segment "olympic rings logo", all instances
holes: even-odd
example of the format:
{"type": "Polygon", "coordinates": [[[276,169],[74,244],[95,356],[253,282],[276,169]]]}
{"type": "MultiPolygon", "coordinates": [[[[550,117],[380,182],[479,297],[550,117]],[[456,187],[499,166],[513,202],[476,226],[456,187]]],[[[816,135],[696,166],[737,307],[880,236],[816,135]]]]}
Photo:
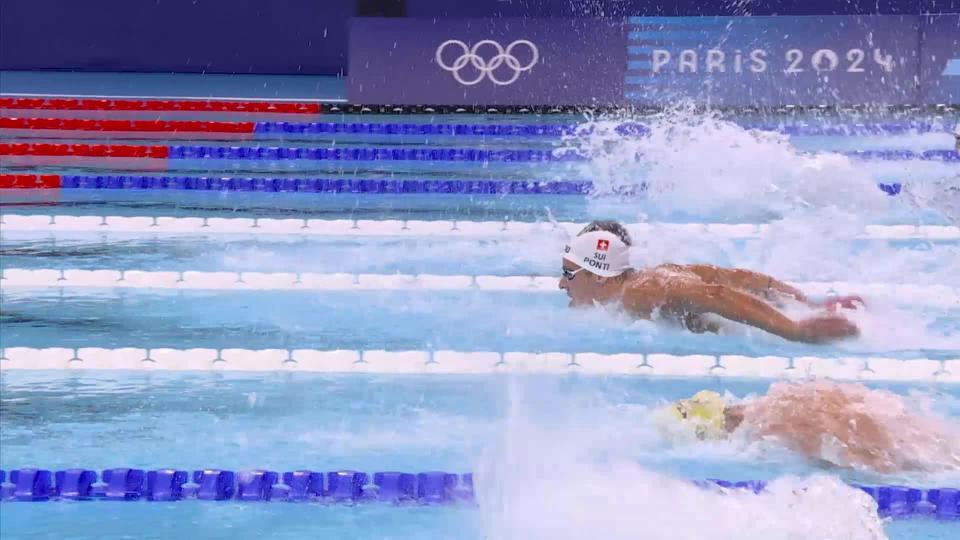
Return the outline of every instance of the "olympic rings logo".
{"type": "Polygon", "coordinates": [[[539,60],[539,50],[531,41],[523,39],[512,42],[505,49],[498,42],[487,39],[478,42],[469,48],[465,42],[458,40],[448,40],[444,42],[436,49],[435,58],[437,64],[443,69],[452,73],[455,80],[461,84],[468,86],[476,85],[486,77],[494,84],[504,86],[514,83],[523,72],[531,70],[539,60]],[[461,54],[450,64],[444,63],[443,54],[449,45],[461,49],[461,54]],[[530,59],[525,65],[513,54],[515,47],[526,46],[530,52],[530,59]],[[485,45],[493,46],[497,53],[487,61],[478,54],[479,49],[485,45]],[[460,72],[469,65],[478,71],[478,77],[471,79],[464,79],[460,72]],[[510,71],[510,76],[505,78],[499,78],[495,73],[497,69],[505,65],[510,71]]]}

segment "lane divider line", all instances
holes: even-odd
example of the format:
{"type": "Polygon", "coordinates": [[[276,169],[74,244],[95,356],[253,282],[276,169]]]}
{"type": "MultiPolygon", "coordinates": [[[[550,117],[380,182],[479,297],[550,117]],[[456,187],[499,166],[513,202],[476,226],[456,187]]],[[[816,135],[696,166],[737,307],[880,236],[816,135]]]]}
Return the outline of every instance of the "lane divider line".
{"type": "MultiPolygon", "coordinates": [[[[161,157],[173,160],[282,161],[419,161],[525,163],[554,162],[583,162],[589,158],[571,149],[562,148],[546,150],[536,149],[417,148],[371,148],[367,147],[339,148],[254,146],[173,145],[168,146],[83,144],[34,143],[0,143],[0,156],[16,164],[13,158],[36,156],[64,158],[89,157],[111,158],[116,157],[161,157]]],[[[960,155],[954,150],[937,150],[916,151],[907,150],[862,150],[840,153],[849,157],[866,160],[913,160],[955,162],[960,161],[960,155]]]]}
{"type": "MultiPolygon", "coordinates": [[[[559,277],[530,275],[526,276],[403,274],[337,273],[292,273],[201,271],[157,271],[102,269],[98,270],[76,269],[37,269],[1,268],[0,281],[8,295],[14,289],[58,288],[63,289],[158,289],[242,291],[257,290],[343,290],[347,291],[386,290],[414,291],[425,290],[548,292],[557,294],[559,277]]],[[[802,282],[793,284],[809,295],[816,297],[854,294],[902,299],[916,305],[960,308],[960,289],[941,285],[832,282],[802,282]]]]}
{"type": "MultiPolygon", "coordinates": [[[[132,104],[138,110],[148,106],[160,108],[160,104],[142,105],[146,103],[159,101],[170,103],[169,107],[195,107],[199,104],[240,103],[247,105],[273,104],[320,105],[322,112],[357,114],[480,114],[570,114],[581,115],[585,112],[601,112],[609,109],[592,107],[543,105],[530,106],[496,105],[408,105],[352,104],[341,98],[272,98],[267,102],[256,98],[163,96],[116,96],[98,95],[76,96],[55,94],[2,93],[0,97],[0,109],[86,110],[112,110],[132,104]]],[[[782,114],[793,115],[812,111],[815,113],[824,108],[788,105],[772,108],[739,108],[738,113],[745,116],[759,116],[765,118],[772,114],[782,114]]],[[[927,108],[938,114],[949,114],[956,110],[952,105],[938,104],[927,108]]],[[[662,112],[664,107],[634,107],[638,114],[652,114],[662,112]]],[[[867,109],[859,106],[847,106],[838,110],[859,113],[867,109]]]]}
{"type": "MultiPolygon", "coordinates": [[[[172,468],[142,469],[124,467],[105,469],[99,475],[95,469],[76,468],[63,470],[28,468],[13,469],[9,473],[10,483],[6,482],[6,472],[0,469],[0,500],[7,501],[165,501],[197,500],[212,501],[273,501],[347,503],[381,502],[425,505],[475,503],[474,474],[437,471],[415,473],[391,471],[368,473],[351,470],[329,470],[325,472],[308,469],[281,471],[259,469],[234,471],[210,467],[192,471],[172,468]]],[[[960,519],[960,490],[952,488],[914,488],[892,485],[865,485],[847,484],[869,495],[876,503],[878,516],[885,518],[904,518],[914,515],[947,520],[960,519]]],[[[699,488],[725,494],[738,492],[759,494],[769,488],[767,481],[733,481],[710,479],[691,481],[699,488]]],[[[851,496],[863,495],[854,491],[851,496]]]]}
{"type": "MultiPolygon", "coordinates": [[[[349,220],[258,218],[86,216],[0,214],[0,234],[7,232],[37,232],[58,233],[77,232],[157,234],[183,234],[302,235],[345,237],[446,237],[457,238],[516,237],[522,235],[549,235],[572,236],[582,229],[585,223],[569,222],[473,221],[445,220],[349,220]]],[[[777,224],[673,223],[634,223],[626,225],[632,236],[639,238],[655,235],[679,235],[725,239],[757,239],[790,233],[780,229],[777,224]]],[[[942,225],[867,225],[855,237],[864,240],[912,240],[951,241],[960,240],[960,226],[942,225]]]]}
{"type": "MultiPolygon", "coordinates": [[[[274,501],[341,503],[353,504],[375,502],[427,505],[475,504],[474,474],[437,471],[414,473],[393,471],[368,473],[351,470],[310,470],[276,471],[261,469],[235,471],[209,467],[192,471],[172,468],[142,469],[124,467],[104,469],[100,475],[95,469],[76,468],[63,470],[24,468],[10,470],[8,484],[5,471],[0,470],[0,501],[162,501],[166,502],[186,500],[219,501],[232,500],[245,502],[274,501]]],[[[876,503],[878,516],[885,518],[906,518],[914,515],[947,520],[960,519],[960,490],[946,487],[919,488],[891,485],[865,485],[849,483],[850,487],[867,493],[876,503]]],[[[691,481],[699,488],[725,494],[738,492],[758,494],[768,489],[768,482],[755,480],[739,481],[709,479],[691,481]]],[[[863,496],[855,491],[849,495],[863,496]]]]}
{"type": "Polygon", "coordinates": [[[824,378],[843,380],[960,383],[960,358],[937,359],[921,358],[905,359],[878,357],[765,356],[761,357],[704,354],[688,355],[625,353],[614,354],[555,352],[516,352],[428,350],[389,351],[383,350],[248,349],[238,348],[219,349],[205,348],[178,349],[129,347],[116,349],[92,347],[70,348],[8,347],[0,350],[0,370],[96,370],[253,371],[257,372],[294,371],[329,373],[452,374],[554,374],[621,375],[676,378],[738,378],[762,380],[824,378]]]}
{"type": "Polygon", "coordinates": [[[253,134],[257,125],[253,122],[191,121],[153,120],[111,120],[44,118],[14,118],[0,117],[0,134],[4,134],[4,130],[34,130],[42,134],[49,131],[84,132],[137,132],[145,134],[155,133],[166,135],[173,133],[192,133],[253,134]]]}
{"type": "MultiPolygon", "coordinates": [[[[513,180],[404,179],[376,179],[264,177],[249,178],[119,175],[64,175],[0,174],[0,188],[15,189],[41,189],[50,188],[73,189],[216,191],[307,193],[316,194],[343,193],[396,194],[520,195],[585,195],[591,192],[592,183],[585,181],[513,180]]],[[[646,189],[644,184],[638,186],[626,186],[619,192],[623,195],[634,194],[646,189]]]]}
{"type": "MultiPolygon", "coordinates": [[[[226,191],[321,193],[363,193],[388,194],[401,193],[529,195],[586,195],[593,191],[593,182],[582,180],[562,180],[426,179],[408,178],[404,179],[320,178],[271,177],[146,176],[140,175],[64,175],[0,174],[0,189],[44,189],[48,188],[79,189],[226,191]]],[[[637,195],[646,191],[647,183],[619,186],[612,191],[617,195],[637,195]]],[[[902,189],[901,183],[881,184],[877,187],[890,196],[899,195],[902,189]]]]}
{"type": "Polygon", "coordinates": [[[57,96],[44,97],[40,96],[6,97],[0,96],[0,110],[59,110],[82,111],[147,111],[151,112],[168,111],[251,113],[320,114],[324,106],[320,102],[272,100],[266,101],[219,98],[213,99],[201,98],[197,99],[185,98],[157,99],[127,99],[123,97],[96,97],[80,98],[57,96]]]}
{"type": "MultiPolygon", "coordinates": [[[[368,122],[297,122],[271,121],[249,122],[91,119],[67,118],[0,117],[0,133],[9,130],[20,136],[29,136],[32,129],[39,132],[62,131],[75,134],[109,132],[175,133],[180,132],[205,133],[251,133],[285,136],[329,135],[334,134],[431,136],[541,136],[558,137],[575,135],[579,132],[590,133],[590,125],[564,124],[525,124],[507,123],[495,124],[473,123],[390,123],[368,122]]],[[[745,124],[744,128],[800,136],[852,136],[917,134],[937,132],[948,133],[948,128],[927,122],[908,122],[904,123],[868,123],[837,125],[822,125],[803,123],[774,125],[770,124],[745,124]]],[[[614,128],[622,135],[643,135],[650,131],[646,125],[634,122],[626,122],[614,128]]]]}

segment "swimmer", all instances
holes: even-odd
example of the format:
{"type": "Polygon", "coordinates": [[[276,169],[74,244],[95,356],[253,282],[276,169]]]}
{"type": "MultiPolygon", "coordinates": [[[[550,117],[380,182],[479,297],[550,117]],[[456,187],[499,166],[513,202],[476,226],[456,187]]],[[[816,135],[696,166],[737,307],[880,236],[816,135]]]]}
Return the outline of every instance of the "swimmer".
{"type": "Polygon", "coordinates": [[[955,138],[955,150],[959,155],[960,153],[960,124],[956,124],[958,125],[956,126],[953,134],[955,138]]]}
{"type": "Polygon", "coordinates": [[[791,341],[823,343],[859,335],[858,327],[835,312],[838,307],[855,309],[862,299],[856,296],[834,298],[824,303],[813,302],[799,290],[770,276],[742,269],[729,269],[706,265],[663,264],[652,268],[634,269],[629,267],[629,250],[632,243],[628,231],[619,223],[611,221],[594,221],[588,225],[565,247],[559,288],[567,292],[572,307],[600,304],[619,303],[629,314],[642,319],[658,318],[673,321],[694,333],[719,332],[722,324],[717,317],[749,325],[791,341]],[[826,312],[804,320],[794,320],[779,310],[788,302],[800,303],[826,312]]]}
{"type": "Polygon", "coordinates": [[[767,394],[739,404],[727,403],[719,393],[703,390],[690,398],[678,401],[656,412],[655,418],[663,434],[671,439],[686,436],[701,440],[719,440],[735,435],[749,441],[774,441],[795,452],[834,466],[889,472],[915,470],[939,470],[960,468],[960,436],[955,430],[930,418],[912,414],[898,395],[882,390],[872,390],[860,384],[844,384],[819,380],[800,383],[773,383],[767,394]]]}

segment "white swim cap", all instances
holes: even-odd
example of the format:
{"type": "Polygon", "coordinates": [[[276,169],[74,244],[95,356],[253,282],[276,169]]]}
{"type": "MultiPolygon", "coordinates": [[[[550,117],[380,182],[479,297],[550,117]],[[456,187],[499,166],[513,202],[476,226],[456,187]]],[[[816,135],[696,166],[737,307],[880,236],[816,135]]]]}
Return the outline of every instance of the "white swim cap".
{"type": "Polygon", "coordinates": [[[602,277],[614,277],[619,275],[629,268],[629,247],[616,235],[610,232],[601,230],[581,234],[573,239],[565,246],[563,258],[584,268],[588,271],[602,277]]]}

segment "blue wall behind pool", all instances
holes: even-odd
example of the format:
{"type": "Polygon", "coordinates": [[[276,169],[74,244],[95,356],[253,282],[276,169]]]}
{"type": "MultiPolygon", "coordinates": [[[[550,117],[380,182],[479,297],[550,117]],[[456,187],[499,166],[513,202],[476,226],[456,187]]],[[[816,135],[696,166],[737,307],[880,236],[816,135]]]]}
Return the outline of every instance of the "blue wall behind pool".
{"type": "MultiPolygon", "coordinates": [[[[347,19],[355,14],[355,0],[0,0],[0,70],[56,70],[337,75],[345,73],[347,62],[347,19]]],[[[960,0],[767,0],[743,1],[677,0],[661,2],[650,0],[407,0],[407,15],[418,17],[476,17],[505,16],[554,17],[654,15],[733,15],[890,14],[932,12],[960,12],[960,0]]]]}
{"type": "Polygon", "coordinates": [[[115,71],[337,75],[346,65],[347,21],[355,12],[355,0],[0,0],[0,70],[64,69],[92,71],[115,71]]]}

